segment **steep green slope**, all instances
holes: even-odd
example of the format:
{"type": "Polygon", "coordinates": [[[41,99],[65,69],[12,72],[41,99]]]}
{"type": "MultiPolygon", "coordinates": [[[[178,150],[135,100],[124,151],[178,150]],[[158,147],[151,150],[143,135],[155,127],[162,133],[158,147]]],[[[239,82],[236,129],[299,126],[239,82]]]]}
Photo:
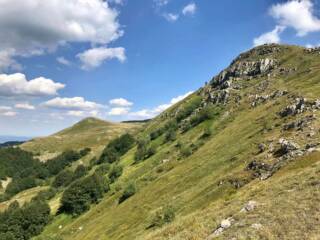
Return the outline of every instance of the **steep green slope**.
{"type": "Polygon", "coordinates": [[[45,160],[49,159],[64,151],[72,149],[77,150],[82,149],[87,147],[91,148],[93,152],[97,152],[101,151],[104,145],[113,138],[118,136],[126,132],[131,132],[138,128],[142,124],[136,123],[113,123],[94,118],[87,118],[78,123],[71,127],[48,137],[34,139],[23,144],[21,148],[25,150],[40,154],[40,159],[45,160]]]}
{"type": "Polygon", "coordinates": [[[316,239],[320,235],[319,220],[319,207],[320,137],[319,133],[320,95],[320,49],[309,50],[294,46],[265,45],[246,52],[233,61],[231,65],[198,91],[151,121],[144,130],[140,132],[139,138],[152,137],[146,144],[156,152],[138,161],[136,155],[137,147],[133,148],[121,158],[120,163],[124,168],[124,172],[118,181],[111,186],[112,190],[96,205],[79,217],[75,218],[62,214],[57,216],[38,239],[47,239],[51,237],[59,239],[168,239],[316,239]],[[161,227],[154,226],[155,218],[162,209],[171,209],[176,215],[161,227]],[[119,200],[125,187],[133,181],[137,187],[137,193],[119,205],[119,200]]]}

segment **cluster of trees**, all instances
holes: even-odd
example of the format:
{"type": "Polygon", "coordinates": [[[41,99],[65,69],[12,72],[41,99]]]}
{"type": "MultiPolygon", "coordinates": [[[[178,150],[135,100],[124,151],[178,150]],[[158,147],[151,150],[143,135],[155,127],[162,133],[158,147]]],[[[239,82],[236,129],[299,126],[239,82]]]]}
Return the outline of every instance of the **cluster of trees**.
{"type": "Polygon", "coordinates": [[[32,154],[28,152],[22,150],[18,148],[4,148],[0,150],[0,176],[3,180],[6,177],[11,177],[12,181],[8,185],[5,191],[5,195],[0,196],[0,200],[3,201],[8,199],[12,196],[22,191],[36,186],[41,184],[44,180],[49,178],[58,174],[62,171],[73,162],[78,160],[90,151],[86,150],[79,153],[75,151],[67,151],[53,159],[44,163],[43,163],[36,159],[34,159],[32,154]]]}
{"type": "Polygon", "coordinates": [[[31,239],[32,237],[37,235],[41,233],[46,224],[50,221],[50,209],[47,203],[40,201],[34,200],[21,207],[19,206],[18,202],[14,202],[9,206],[7,210],[0,214],[0,239],[3,240],[31,239]]]}
{"type": "Polygon", "coordinates": [[[79,165],[74,172],[70,170],[64,170],[57,174],[52,184],[53,187],[57,188],[61,187],[65,187],[72,183],[74,181],[86,175],[88,171],[88,168],[83,165],[79,165]]]}
{"type": "Polygon", "coordinates": [[[137,163],[146,159],[150,157],[156,153],[156,148],[154,145],[150,144],[150,139],[148,138],[142,138],[138,140],[137,149],[136,153],[135,154],[135,162],[137,163]]]}
{"type": "Polygon", "coordinates": [[[129,134],[127,133],[113,140],[107,145],[102,154],[98,162],[99,164],[104,163],[112,163],[118,161],[122,155],[124,155],[128,150],[132,148],[135,143],[135,139],[129,134]]]}
{"type": "Polygon", "coordinates": [[[76,216],[77,216],[88,210],[89,210],[91,204],[96,203],[102,198],[105,193],[109,191],[110,187],[109,186],[110,182],[109,179],[96,173],[92,175],[82,179],[80,179],[74,182],[65,190],[61,199],[61,206],[58,212],[62,212],[76,216]]]}

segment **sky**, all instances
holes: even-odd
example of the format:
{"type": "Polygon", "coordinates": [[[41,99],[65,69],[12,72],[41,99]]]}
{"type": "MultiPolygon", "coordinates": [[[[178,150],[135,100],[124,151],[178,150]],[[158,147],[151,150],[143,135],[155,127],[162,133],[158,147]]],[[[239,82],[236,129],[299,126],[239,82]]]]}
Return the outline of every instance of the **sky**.
{"type": "Polygon", "coordinates": [[[320,43],[320,7],[318,0],[292,0],[288,1],[260,0],[111,0],[104,1],[99,0],[0,0],[0,135],[35,137],[51,134],[87,117],[96,117],[110,121],[138,120],[152,118],[196,90],[227,66],[238,54],[255,46],[267,43],[278,43],[295,44],[307,47],[317,47],[320,43]]]}

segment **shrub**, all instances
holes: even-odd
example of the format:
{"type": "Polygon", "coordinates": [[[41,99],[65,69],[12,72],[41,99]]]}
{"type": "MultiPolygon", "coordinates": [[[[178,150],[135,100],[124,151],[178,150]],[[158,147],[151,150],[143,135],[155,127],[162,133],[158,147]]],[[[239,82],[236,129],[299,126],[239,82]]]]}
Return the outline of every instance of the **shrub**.
{"type": "Polygon", "coordinates": [[[110,171],[108,177],[109,175],[109,178],[112,183],[118,178],[122,175],[123,169],[121,165],[116,164],[114,165],[113,165],[110,171]]]}
{"type": "Polygon", "coordinates": [[[165,135],[165,141],[168,142],[175,141],[176,139],[176,131],[173,129],[171,127],[165,135]]]}
{"type": "Polygon", "coordinates": [[[10,196],[12,196],[20,192],[33,187],[37,186],[35,178],[31,177],[26,177],[28,178],[21,178],[13,179],[13,181],[9,183],[6,189],[5,193],[9,195],[10,196]]]}
{"type": "Polygon", "coordinates": [[[81,157],[83,157],[90,153],[91,151],[91,149],[89,148],[85,148],[81,150],[80,149],[79,155],[80,153],[81,157]]]}
{"type": "Polygon", "coordinates": [[[156,153],[156,147],[153,145],[149,146],[150,141],[148,140],[150,139],[140,139],[138,142],[137,150],[135,154],[135,161],[136,163],[144,160],[150,157],[156,153]]]}
{"type": "Polygon", "coordinates": [[[95,171],[96,174],[105,175],[108,173],[109,173],[111,166],[109,163],[104,163],[106,164],[103,164],[99,166],[98,167],[95,171]]]}
{"type": "Polygon", "coordinates": [[[113,140],[107,145],[102,154],[98,162],[99,164],[104,163],[106,162],[111,163],[118,161],[121,156],[123,155],[134,145],[135,141],[133,137],[129,134],[127,133],[113,140]]]}
{"type": "Polygon", "coordinates": [[[196,109],[200,107],[202,101],[201,97],[197,97],[190,100],[184,107],[179,110],[177,115],[176,118],[177,122],[181,122],[184,119],[191,115],[196,109]]]}
{"type": "Polygon", "coordinates": [[[125,189],[122,195],[119,200],[119,203],[121,203],[129,198],[135,194],[137,190],[136,189],[136,185],[134,183],[130,183],[125,189]]]}
{"type": "Polygon", "coordinates": [[[59,210],[61,212],[63,212],[77,216],[90,209],[90,204],[98,202],[103,196],[105,192],[109,191],[109,183],[108,179],[102,176],[97,174],[93,174],[93,175],[86,178],[82,179],[76,181],[68,187],[64,193],[61,199],[61,206],[59,210]]]}
{"type": "Polygon", "coordinates": [[[180,152],[182,156],[183,157],[187,157],[191,155],[192,155],[192,151],[190,146],[186,145],[183,145],[180,150],[180,152]]]}
{"type": "Polygon", "coordinates": [[[74,175],[72,171],[68,170],[63,170],[65,171],[60,172],[55,178],[52,184],[53,187],[57,188],[65,186],[68,186],[73,180],[74,175]]]}
{"type": "Polygon", "coordinates": [[[212,131],[210,127],[211,126],[206,126],[204,130],[203,131],[203,135],[202,133],[201,138],[207,138],[211,136],[212,135],[212,131]]]}
{"type": "Polygon", "coordinates": [[[155,227],[159,227],[163,226],[163,225],[171,222],[174,221],[175,217],[175,212],[173,208],[174,207],[168,206],[164,207],[161,210],[157,211],[153,218],[152,218],[150,226],[149,226],[150,228],[155,227]]]}
{"type": "Polygon", "coordinates": [[[88,168],[81,164],[80,165],[79,164],[73,174],[73,180],[79,179],[80,178],[86,175],[88,171],[88,168]]]}

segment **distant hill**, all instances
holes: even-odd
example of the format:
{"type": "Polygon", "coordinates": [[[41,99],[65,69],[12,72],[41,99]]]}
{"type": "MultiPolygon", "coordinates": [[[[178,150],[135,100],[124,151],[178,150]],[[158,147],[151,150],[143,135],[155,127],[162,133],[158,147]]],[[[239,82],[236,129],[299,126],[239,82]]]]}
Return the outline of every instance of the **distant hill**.
{"type": "Polygon", "coordinates": [[[0,148],[3,147],[11,147],[20,145],[24,143],[26,141],[7,141],[9,142],[5,142],[0,144],[0,148]]]}
{"type": "Polygon", "coordinates": [[[48,155],[48,158],[69,149],[78,150],[88,147],[95,151],[99,151],[106,145],[109,140],[126,132],[130,132],[134,131],[142,125],[138,123],[114,123],[108,122],[95,118],[87,118],[70,127],[57,133],[47,137],[37,138],[31,140],[21,145],[20,147],[25,150],[42,155],[48,155]]]}

